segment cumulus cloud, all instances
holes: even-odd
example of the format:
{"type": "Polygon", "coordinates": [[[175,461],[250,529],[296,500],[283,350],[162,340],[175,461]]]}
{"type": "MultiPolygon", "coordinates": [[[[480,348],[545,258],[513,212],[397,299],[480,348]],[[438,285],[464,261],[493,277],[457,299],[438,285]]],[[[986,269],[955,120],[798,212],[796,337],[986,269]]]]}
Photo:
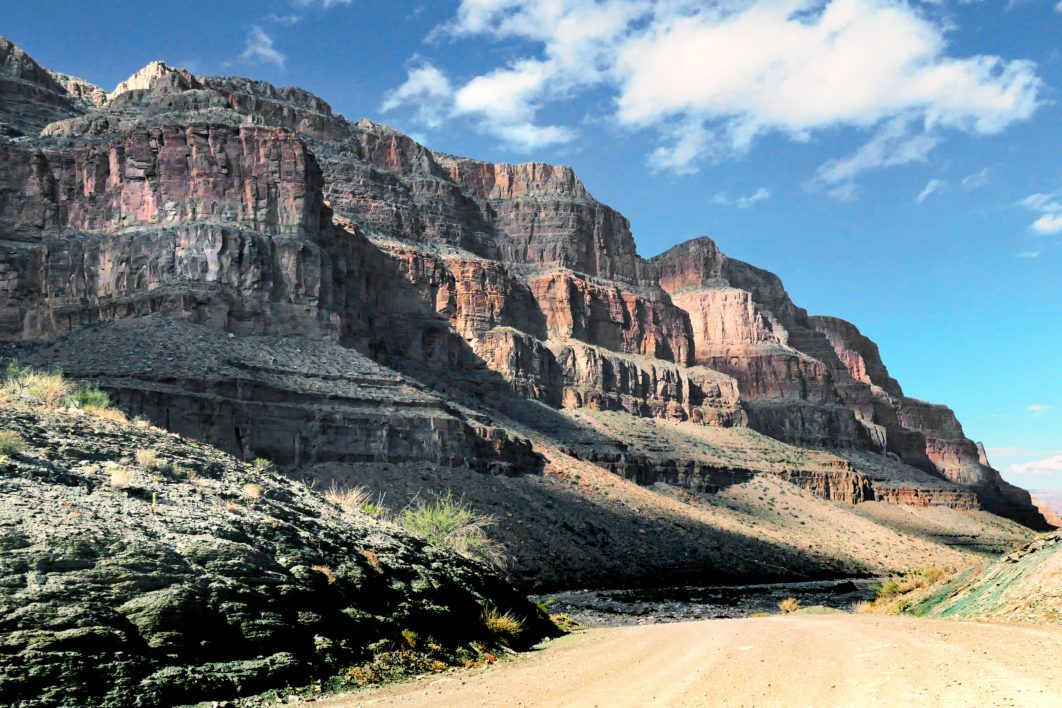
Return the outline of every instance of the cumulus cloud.
{"type": "Polygon", "coordinates": [[[240,60],[247,62],[262,62],[271,63],[283,69],[286,60],[286,56],[274,48],[272,38],[258,26],[253,26],[247,39],[244,51],[239,56],[240,60]]]}
{"type": "Polygon", "coordinates": [[[1056,473],[1062,473],[1062,455],[1056,455],[1045,459],[1037,460],[1025,463],[1009,465],[1005,472],[1009,474],[1022,475],[1026,474],[1035,475],[1044,475],[1056,473]]]}
{"type": "Polygon", "coordinates": [[[1039,235],[1050,235],[1062,232],[1062,196],[1061,192],[1047,193],[1035,193],[1021,200],[1020,205],[1031,211],[1039,212],[1040,216],[1029,226],[1030,230],[1039,235]]]}
{"type": "Polygon", "coordinates": [[[428,62],[409,70],[405,82],[386,94],[381,108],[385,113],[404,104],[411,103],[417,106],[417,116],[422,123],[431,129],[440,125],[449,108],[448,104],[453,94],[453,90],[445,74],[428,62]]]}
{"type": "Polygon", "coordinates": [[[753,195],[737,197],[732,199],[728,197],[725,192],[719,192],[712,197],[712,202],[716,204],[727,206],[735,206],[742,209],[746,209],[750,208],[760,201],[766,200],[771,196],[771,192],[765,187],[760,187],[753,195]]]}
{"type": "Polygon", "coordinates": [[[946,186],[946,182],[943,180],[934,178],[929,180],[923,189],[915,198],[915,203],[922,203],[932,194],[941,190],[946,186]]]}
{"type": "MultiPolygon", "coordinates": [[[[995,133],[1028,116],[1036,109],[1042,84],[1030,62],[983,55],[964,57],[949,55],[944,22],[933,20],[922,7],[900,0],[555,0],[461,0],[454,18],[434,31],[435,38],[487,37],[523,50],[507,63],[455,83],[450,114],[476,117],[490,132],[531,132],[552,102],[570,99],[581,92],[604,89],[613,99],[610,118],[623,127],[656,131],[659,143],[648,158],[654,168],[690,173],[705,159],[722,159],[749,149],[762,135],[776,131],[794,140],[808,140],[818,131],[847,127],[875,131],[866,150],[857,151],[847,166],[841,161],[823,166],[820,183],[832,191],[854,193],[850,182],[862,171],[924,159],[943,131],[953,129],[978,134],[995,133]],[[905,135],[895,136],[898,124],[905,135]]],[[[564,126],[546,125],[542,137],[572,137],[564,126]]]]}

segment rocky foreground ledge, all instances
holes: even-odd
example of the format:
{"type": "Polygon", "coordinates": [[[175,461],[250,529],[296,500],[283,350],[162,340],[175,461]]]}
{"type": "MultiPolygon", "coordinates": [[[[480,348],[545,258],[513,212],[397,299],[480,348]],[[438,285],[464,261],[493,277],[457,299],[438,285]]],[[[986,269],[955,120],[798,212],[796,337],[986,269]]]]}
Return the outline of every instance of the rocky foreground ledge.
{"type": "Polygon", "coordinates": [[[403,668],[421,671],[481,661],[499,640],[484,615],[510,613],[523,621],[523,629],[507,643],[519,649],[557,630],[531,604],[488,567],[427,544],[360,512],[351,512],[263,465],[242,463],[216,449],[149,427],[81,412],[0,405],[0,627],[0,704],[23,706],[157,706],[215,700],[316,682],[371,682],[403,668]]]}

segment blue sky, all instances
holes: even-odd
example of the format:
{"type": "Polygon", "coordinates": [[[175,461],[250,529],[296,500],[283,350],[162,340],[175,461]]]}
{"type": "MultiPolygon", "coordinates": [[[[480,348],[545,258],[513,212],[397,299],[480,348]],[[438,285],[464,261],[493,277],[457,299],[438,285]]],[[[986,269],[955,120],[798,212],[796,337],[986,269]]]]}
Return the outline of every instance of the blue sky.
{"type": "Polygon", "coordinates": [[[428,3],[373,0],[230,0],[226,2],[6,3],[0,31],[49,68],[77,75],[109,89],[151,60],[161,59],[201,74],[236,74],[309,89],[349,118],[369,117],[405,131],[435,149],[493,161],[545,161],[572,165],[593,194],[629,217],[642,255],[650,256],[689,238],[709,234],[730,255],[779,273],[795,301],[812,313],[848,318],[880,345],[885,362],[909,395],[954,407],[970,437],[984,442],[995,465],[1020,486],[1062,489],[1062,93],[1062,3],[1057,0],[939,0],[928,2],[881,0],[540,0],[459,0],[428,3]]]}

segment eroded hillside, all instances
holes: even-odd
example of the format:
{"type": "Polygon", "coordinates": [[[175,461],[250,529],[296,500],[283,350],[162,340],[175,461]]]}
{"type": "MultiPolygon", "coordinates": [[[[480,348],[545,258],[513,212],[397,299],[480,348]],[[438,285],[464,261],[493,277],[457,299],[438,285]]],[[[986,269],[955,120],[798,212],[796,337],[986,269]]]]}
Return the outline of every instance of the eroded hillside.
{"type": "MultiPolygon", "coordinates": [[[[1047,528],[1025,492],[1006,484],[964,435],[951,410],[905,397],[869,341],[845,321],[809,316],[790,301],[777,276],[724,256],[709,239],[696,239],[649,261],[638,256],[627,219],[592,198],[570,168],[541,164],[499,165],[435,153],[395,130],[364,120],[352,124],[306,91],[228,77],[198,77],[156,62],[106,96],[74,81],[61,113],[37,114],[9,104],[8,132],[31,135],[0,142],[0,277],[0,335],[17,356],[98,382],[131,412],[244,457],[274,458],[294,480],[365,485],[398,506],[426,489],[451,488],[496,517],[495,535],[509,546],[516,578],[553,584],[653,581],[662,575],[701,578],[871,573],[934,561],[959,566],[969,551],[1003,548],[1028,534],[1020,527],[1047,528]]],[[[2,71],[22,92],[54,90],[55,78],[10,47],[2,71]]]]}

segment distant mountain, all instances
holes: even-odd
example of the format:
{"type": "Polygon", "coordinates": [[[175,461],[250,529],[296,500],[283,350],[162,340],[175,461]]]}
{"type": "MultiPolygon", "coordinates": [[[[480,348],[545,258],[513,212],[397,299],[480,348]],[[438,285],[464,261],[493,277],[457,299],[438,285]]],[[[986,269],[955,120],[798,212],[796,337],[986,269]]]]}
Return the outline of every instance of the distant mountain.
{"type": "Polygon", "coordinates": [[[539,163],[495,164],[434,152],[397,131],[365,119],[353,124],[305,90],[232,77],[201,77],[156,61],[110,92],[43,69],[6,41],[0,47],[0,116],[10,137],[0,142],[0,337],[13,355],[100,383],[129,411],[243,457],[274,459],[290,476],[318,484],[364,484],[397,505],[428,489],[451,489],[496,519],[495,535],[510,548],[514,578],[526,584],[594,584],[875,573],[935,560],[958,565],[969,550],[996,551],[1028,534],[994,514],[1038,530],[1049,526],[1025,491],[1004,482],[967,437],[950,409],[908,398],[886,369],[873,342],[844,320],[810,316],[790,301],[778,276],[725,256],[708,238],[694,239],[648,261],[638,255],[627,218],[593,198],[570,168],[539,163]]]}

